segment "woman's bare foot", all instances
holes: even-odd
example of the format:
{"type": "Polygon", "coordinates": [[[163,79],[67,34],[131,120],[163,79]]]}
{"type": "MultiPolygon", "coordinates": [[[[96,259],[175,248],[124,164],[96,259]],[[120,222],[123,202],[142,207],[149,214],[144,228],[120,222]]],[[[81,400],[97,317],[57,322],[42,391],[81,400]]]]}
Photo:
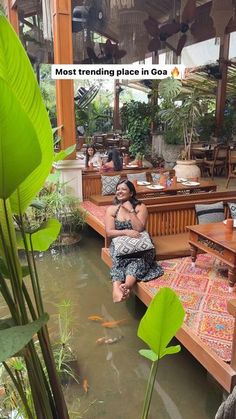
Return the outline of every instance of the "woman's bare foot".
{"type": "Polygon", "coordinates": [[[121,302],[129,298],[130,294],[130,289],[127,288],[124,283],[122,283],[119,281],[115,281],[113,284],[113,302],[118,303],[116,302],[121,302]]]}
{"type": "Polygon", "coordinates": [[[121,287],[123,284],[119,281],[115,281],[113,284],[113,302],[115,303],[123,301],[124,293],[123,289],[121,287]]]}

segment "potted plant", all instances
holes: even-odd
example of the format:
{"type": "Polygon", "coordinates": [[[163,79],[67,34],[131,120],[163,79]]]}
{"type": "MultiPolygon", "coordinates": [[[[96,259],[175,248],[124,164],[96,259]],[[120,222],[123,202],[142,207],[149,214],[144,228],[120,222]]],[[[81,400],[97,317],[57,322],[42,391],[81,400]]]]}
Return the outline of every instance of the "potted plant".
{"type": "Polygon", "coordinates": [[[187,93],[182,91],[182,84],[178,79],[168,78],[161,81],[159,85],[159,89],[160,95],[164,100],[162,104],[162,108],[159,112],[159,117],[166,125],[166,134],[164,137],[170,138],[172,134],[174,138],[183,143],[184,147],[180,155],[180,160],[177,160],[177,164],[174,168],[177,176],[191,178],[200,176],[200,169],[196,166],[196,162],[191,159],[191,145],[193,140],[197,135],[196,128],[202,112],[198,92],[195,90],[187,93]]]}

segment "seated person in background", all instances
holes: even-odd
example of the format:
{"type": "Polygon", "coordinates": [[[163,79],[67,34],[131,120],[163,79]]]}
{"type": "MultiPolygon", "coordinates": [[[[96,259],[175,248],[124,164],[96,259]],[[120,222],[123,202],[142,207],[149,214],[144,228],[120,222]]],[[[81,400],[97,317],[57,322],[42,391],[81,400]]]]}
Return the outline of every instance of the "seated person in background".
{"type": "Polygon", "coordinates": [[[101,170],[104,171],[118,171],[122,170],[123,166],[123,163],[118,150],[114,148],[113,150],[109,151],[108,156],[107,162],[106,163],[102,165],[101,170]]]}
{"type": "MultiPolygon", "coordinates": [[[[132,182],[124,179],[118,182],[116,189],[116,196],[114,201],[114,205],[109,206],[106,213],[105,222],[106,233],[108,237],[113,238],[121,236],[127,236],[137,238],[146,227],[148,215],[147,209],[145,205],[136,199],[136,191],[132,182]]],[[[111,242],[110,249],[110,253],[112,260],[111,277],[113,284],[113,302],[121,302],[128,298],[133,287],[137,281],[148,281],[163,275],[163,269],[156,261],[156,254],[155,249],[146,250],[134,255],[131,254],[124,257],[116,256],[113,242],[111,242]]]]}
{"type": "Polygon", "coordinates": [[[89,167],[92,165],[98,167],[100,167],[102,164],[102,160],[99,152],[97,152],[95,147],[92,145],[88,145],[86,149],[85,162],[85,167],[89,167]]]}

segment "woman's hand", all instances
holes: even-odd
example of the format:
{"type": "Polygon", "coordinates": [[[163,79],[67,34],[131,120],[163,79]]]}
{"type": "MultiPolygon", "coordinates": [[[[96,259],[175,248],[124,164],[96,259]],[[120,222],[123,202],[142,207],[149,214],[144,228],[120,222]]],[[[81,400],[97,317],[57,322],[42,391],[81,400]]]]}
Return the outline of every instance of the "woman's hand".
{"type": "Polygon", "coordinates": [[[140,237],[140,233],[138,231],[134,230],[127,230],[129,229],[125,230],[125,235],[132,238],[136,238],[140,237]]]}

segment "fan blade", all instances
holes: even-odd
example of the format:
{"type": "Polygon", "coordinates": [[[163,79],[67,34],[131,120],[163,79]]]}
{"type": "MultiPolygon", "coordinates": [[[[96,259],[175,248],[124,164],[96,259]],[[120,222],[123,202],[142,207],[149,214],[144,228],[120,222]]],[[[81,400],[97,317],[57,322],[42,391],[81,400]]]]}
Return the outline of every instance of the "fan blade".
{"type": "Polygon", "coordinates": [[[194,20],[196,12],[196,0],[188,0],[183,10],[182,16],[181,18],[181,22],[187,23],[191,23],[194,20]]]}
{"type": "Polygon", "coordinates": [[[91,47],[87,47],[86,49],[88,57],[90,60],[95,62],[97,59],[97,57],[94,51],[91,47]]]}
{"type": "Polygon", "coordinates": [[[216,31],[215,31],[213,19],[209,16],[208,16],[207,20],[202,21],[198,20],[195,21],[191,26],[190,31],[194,38],[199,42],[203,41],[207,39],[214,38],[216,34],[216,31]]]}
{"type": "Polygon", "coordinates": [[[182,49],[183,49],[187,39],[187,35],[185,34],[183,34],[179,40],[176,50],[176,55],[179,56],[181,55],[182,49]]]}
{"type": "Polygon", "coordinates": [[[236,16],[234,17],[232,17],[229,22],[226,28],[226,33],[228,33],[236,31],[236,16]]]}
{"type": "Polygon", "coordinates": [[[180,23],[173,21],[172,23],[164,24],[164,25],[160,27],[160,36],[164,35],[166,36],[165,40],[166,39],[171,36],[179,32],[180,30],[180,23]]]}
{"type": "Polygon", "coordinates": [[[149,18],[143,22],[146,29],[149,34],[154,37],[160,34],[160,30],[158,26],[158,22],[153,18],[149,16],[149,18]]]}
{"type": "Polygon", "coordinates": [[[118,60],[122,58],[126,55],[127,52],[124,50],[119,50],[118,46],[116,43],[114,51],[113,56],[116,60],[118,60]]]}
{"type": "Polygon", "coordinates": [[[154,38],[149,42],[148,46],[148,50],[151,52],[157,52],[161,47],[161,42],[159,38],[154,38]]]}

